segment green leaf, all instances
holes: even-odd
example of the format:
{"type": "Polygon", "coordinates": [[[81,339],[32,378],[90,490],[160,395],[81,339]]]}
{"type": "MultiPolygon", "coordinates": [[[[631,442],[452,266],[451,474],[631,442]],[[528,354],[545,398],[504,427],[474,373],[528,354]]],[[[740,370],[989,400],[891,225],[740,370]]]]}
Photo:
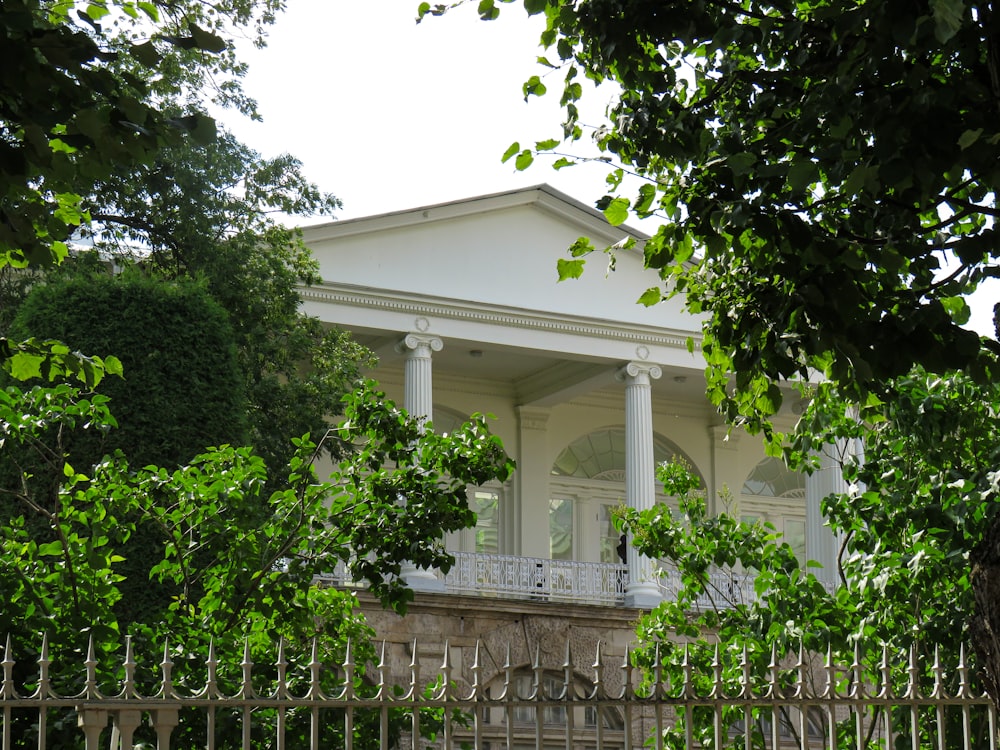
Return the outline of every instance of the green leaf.
{"type": "Polygon", "coordinates": [[[205,30],[193,23],[189,24],[190,33],[198,49],[213,53],[219,53],[225,50],[228,46],[226,41],[221,37],[209,31],[205,30]]]}
{"type": "Polygon", "coordinates": [[[580,237],[569,247],[569,253],[574,257],[581,257],[591,253],[596,249],[589,238],[585,237],[580,237]]]}
{"type": "Polygon", "coordinates": [[[512,157],[519,152],[520,148],[519,142],[515,141],[508,148],[504,153],[500,162],[505,163],[512,157]]]}
{"type": "Polygon", "coordinates": [[[529,78],[522,86],[523,95],[526,101],[530,95],[541,96],[545,94],[547,89],[541,80],[539,76],[535,75],[529,78]]]}
{"type": "Polygon", "coordinates": [[[546,140],[536,142],[535,147],[536,152],[553,150],[561,143],[558,139],[548,139],[546,140]]]}
{"type": "Polygon", "coordinates": [[[930,0],[930,6],[932,10],[935,26],[935,36],[940,43],[946,43],[954,37],[961,27],[966,8],[963,0],[930,0]]]}
{"type": "Polygon", "coordinates": [[[793,164],[789,170],[787,180],[789,186],[794,193],[802,193],[811,185],[818,180],[819,174],[818,166],[809,159],[797,159],[793,164]]]}
{"type": "Polygon", "coordinates": [[[123,366],[119,358],[113,355],[108,355],[102,359],[103,366],[106,374],[111,375],[124,376],[123,366]]]}
{"type": "Polygon", "coordinates": [[[662,293],[659,287],[651,287],[644,292],[638,299],[638,303],[647,307],[649,307],[659,303],[662,298],[662,293]]]}
{"type": "Polygon", "coordinates": [[[44,356],[23,352],[16,352],[11,357],[6,360],[6,366],[12,377],[21,381],[25,381],[41,377],[41,366],[45,359],[44,356]]]}
{"type": "Polygon", "coordinates": [[[630,203],[628,199],[621,197],[616,197],[610,201],[603,211],[605,217],[612,226],[618,226],[624,223],[628,219],[630,203]]]}
{"type": "Polygon", "coordinates": [[[965,130],[959,138],[958,143],[960,149],[964,150],[975,143],[979,139],[983,132],[983,128],[978,128],[974,130],[965,130]]]}
{"type": "Polygon", "coordinates": [[[866,181],[869,169],[866,165],[857,165],[851,172],[844,184],[843,191],[849,195],[855,195],[863,189],[866,181]]]}
{"type": "Polygon", "coordinates": [[[89,18],[95,21],[98,21],[107,16],[110,12],[105,3],[91,2],[86,6],[86,13],[89,18]]]}
{"type": "Polygon", "coordinates": [[[585,260],[581,259],[569,260],[561,258],[557,260],[557,269],[559,281],[578,278],[582,275],[584,268],[585,260]]]}
{"type": "Polygon", "coordinates": [[[740,176],[748,173],[757,162],[757,156],[749,152],[740,152],[732,154],[726,158],[726,163],[736,176],[740,176]]]}
{"type": "Polygon", "coordinates": [[[495,0],[480,0],[477,11],[482,20],[495,20],[499,15],[499,10],[495,5],[495,0]]]}
{"type": "Polygon", "coordinates": [[[534,162],[534,155],[528,148],[519,153],[515,161],[515,167],[517,171],[522,171],[528,168],[534,162]]]}
{"type": "Polygon", "coordinates": [[[146,14],[149,19],[155,23],[159,21],[159,10],[155,3],[141,0],[135,5],[146,14]]]}
{"type": "Polygon", "coordinates": [[[143,43],[131,46],[129,51],[134,58],[147,67],[153,67],[158,66],[162,58],[152,40],[143,43]]]}
{"type": "Polygon", "coordinates": [[[528,15],[535,15],[545,11],[549,0],[524,0],[524,7],[528,15]]]}
{"type": "Polygon", "coordinates": [[[639,189],[639,196],[634,208],[635,212],[641,216],[650,214],[652,203],[656,196],[656,188],[652,185],[647,183],[642,185],[639,189]]]}

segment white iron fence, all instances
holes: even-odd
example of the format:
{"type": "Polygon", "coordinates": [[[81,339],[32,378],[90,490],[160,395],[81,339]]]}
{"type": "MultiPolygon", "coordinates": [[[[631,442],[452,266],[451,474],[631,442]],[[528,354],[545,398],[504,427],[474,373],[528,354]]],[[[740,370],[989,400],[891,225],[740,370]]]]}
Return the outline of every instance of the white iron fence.
{"type": "Polygon", "coordinates": [[[471,747],[477,750],[575,748],[602,750],[637,748],[768,750],[997,750],[996,713],[986,697],[973,689],[963,655],[949,675],[937,657],[925,663],[914,650],[894,663],[886,651],[873,669],[862,669],[859,655],[847,666],[801,655],[796,663],[778,667],[773,659],[767,678],[754,680],[744,656],[742,671],[724,673],[718,654],[707,670],[695,670],[685,650],[681,662],[666,662],[657,655],[640,671],[629,654],[607,667],[599,646],[592,660],[576,661],[567,643],[562,664],[510,664],[497,667],[478,645],[471,664],[454,665],[447,645],[440,666],[427,685],[414,655],[408,684],[394,685],[388,677],[386,644],[362,681],[350,650],[338,664],[322,664],[314,644],[311,656],[291,662],[280,645],[273,664],[254,665],[247,648],[241,660],[219,661],[213,649],[201,667],[204,677],[196,685],[191,674],[179,677],[168,651],[156,668],[142,669],[130,645],[111,678],[101,673],[93,648],[75,671],[53,663],[44,641],[36,664],[16,661],[8,639],[0,698],[3,750],[25,747],[52,749],[196,748],[291,749],[471,747]],[[67,673],[77,688],[66,692],[67,673]]]}

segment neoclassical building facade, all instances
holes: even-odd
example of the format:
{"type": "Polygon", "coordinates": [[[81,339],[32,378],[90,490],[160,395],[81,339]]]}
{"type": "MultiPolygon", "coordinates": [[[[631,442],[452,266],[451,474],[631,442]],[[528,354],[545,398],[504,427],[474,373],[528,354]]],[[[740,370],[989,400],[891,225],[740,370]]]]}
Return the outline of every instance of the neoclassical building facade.
{"type": "Polygon", "coordinates": [[[642,268],[642,233],[609,225],[601,214],[545,185],[405,211],[305,228],[305,240],[319,262],[323,283],[302,290],[305,312],[350,331],[380,358],[374,373],[389,397],[444,431],[474,412],[493,415],[491,426],[518,465],[513,477],[502,485],[473,488],[469,499],[479,518],[478,525],[446,540],[458,560],[451,572],[409,570],[406,575],[417,594],[407,621],[375,613],[373,621],[382,634],[400,643],[421,629],[457,644],[496,635],[498,645],[516,631],[524,649],[544,643],[543,633],[574,627],[587,638],[625,642],[638,609],[649,609],[670,593],[669,576],[657,575],[657,565],[622,542],[612,523],[614,507],[624,504],[641,509],[667,501],[655,483],[654,464],[679,454],[704,481],[710,508],[773,523],[800,554],[833,567],[833,540],[825,533],[817,508],[837,474],[823,471],[807,480],[765,456],[759,439],[728,430],[706,398],[699,320],[684,312],[679,298],[648,308],[635,303],[644,290],[660,281],[642,268]],[[558,282],[556,263],[579,236],[589,237],[598,249],[634,236],[640,249],[619,252],[612,267],[597,252],[580,279],[558,282]]]}

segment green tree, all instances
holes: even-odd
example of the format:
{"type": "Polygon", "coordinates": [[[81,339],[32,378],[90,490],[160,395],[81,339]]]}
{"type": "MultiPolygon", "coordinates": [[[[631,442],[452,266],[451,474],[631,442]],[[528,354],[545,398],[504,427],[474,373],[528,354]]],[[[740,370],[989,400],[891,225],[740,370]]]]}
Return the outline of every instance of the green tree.
{"type": "MultiPolygon", "coordinates": [[[[679,498],[679,513],[662,506],[643,512],[627,509],[623,520],[644,553],[665,559],[677,569],[682,586],[675,601],[667,601],[641,619],[638,632],[647,646],[641,657],[650,664],[658,648],[668,678],[682,680],[686,648],[675,637],[688,641],[687,660],[712,675],[716,645],[727,684],[738,685],[745,664],[754,683],[764,687],[772,677],[772,664],[782,665],[781,681],[798,677],[785,667],[798,663],[800,647],[809,655],[830,655],[836,665],[862,664],[869,684],[883,684],[881,644],[889,646],[891,683],[897,691],[909,679],[910,649],[926,655],[939,645],[942,668],[954,675],[959,655],[957,634],[970,630],[980,658],[969,663],[995,700],[997,693],[995,652],[987,621],[968,621],[975,604],[974,566],[981,562],[982,539],[995,532],[996,519],[991,510],[997,491],[1000,450],[996,405],[1000,400],[997,384],[979,385],[965,375],[933,376],[919,372],[893,383],[894,399],[849,413],[831,382],[818,387],[786,454],[793,465],[805,465],[819,449],[864,439],[864,455],[844,450],[848,491],[824,499],[823,510],[840,542],[836,589],[828,589],[769,525],[741,522],[736,512],[709,516],[697,480],[676,464],[660,467],[666,493],[679,498]],[[727,582],[741,579],[753,572],[753,593],[727,582]]],[[[927,693],[935,684],[931,660],[921,660],[916,678],[927,693]]],[[[857,747],[853,727],[843,726],[838,747],[857,747]]],[[[908,717],[891,717],[895,733],[908,733],[908,717]]],[[[987,737],[988,727],[975,723],[973,741],[987,737]]],[[[740,707],[727,719],[731,725],[742,719],[740,707]]],[[[734,746],[743,747],[743,737],[734,737],[734,746]]],[[[695,731],[710,731],[710,722],[695,731]]]]}
{"type": "Polygon", "coordinates": [[[96,181],[146,162],[164,146],[189,134],[205,142],[214,135],[214,122],[203,113],[205,92],[212,90],[218,103],[238,106],[252,114],[252,103],[244,97],[237,81],[244,71],[227,38],[235,33],[249,34],[260,40],[263,27],[283,5],[279,0],[228,0],[208,6],[193,0],[177,2],[118,0],[95,0],[91,2],[15,0],[0,8],[0,47],[3,51],[0,89],[0,264],[49,263],[66,255],[66,240],[89,219],[81,199],[96,181]]]}
{"type": "MultiPolygon", "coordinates": [[[[75,432],[114,427],[106,398],[69,385],[0,390],[0,442],[5,455],[16,446],[26,447],[49,461],[62,478],[51,502],[41,502],[26,475],[20,485],[0,492],[19,509],[0,529],[0,588],[6,604],[0,619],[16,645],[17,674],[32,674],[40,635],[47,632],[55,663],[79,665],[92,637],[103,680],[115,678],[123,635],[129,634],[140,651],[153,655],[170,643],[177,685],[199,685],[210,641],[222,653],[240,653],[247,642],[257,663],[273,662],[279,640],[306,651],[316,637],[323,663],[341,664],[347,637],[365,641],[369,634],[350,591],[316,585],[315,579],[344,562],[355,580],[368,580],[373,594],[402,613],[412,594],[398,575],[404,561],[447,570],[453,561],[439,542],[444,534],[475,523],[466,499],[466,486],[509,477],[511,463],[479,417],[445,437],[427,432],[367,383],[349,396],[345,419],[335,436],[355,448],[325,481],[312,468],[319,449],[307,439],[300,439],[280,490],[271,491],[265,463],[248,449],[223,445],[206,451],[182,466],[132,468],[119,452],[87,469],[75,466],[65,439],[75,432]],[[131,582],[124,576],[132,554],[142,555],[150,577],[142,583],[169,600],[169,606],[133,612],[129,620],[119,618],[119,602],[131,582]],[[140,529],[155,529],[160,547],[131,550],[126,541],[140,529]]],[[[53,673],[56,689],[72,693],[78,673],[53,673]]],[[[326,670],[323,680],[338,680],[334,670],[326,670]]]]}
{"type": "MultiPolygon", "coordinates": [[[[582,77],[619,84],[621,92],[592,136],[605,158],[620,165],[608,178],[614,190],[627,170],[646,180],[634,196],[607,195],[598,202],[612,223],[655,214],[665,220],[642,250],[648,267],[659,272],[666,285],[642,296],[647,305],[674,294],[685,294],[689,309],[709,314],[705,343],[714,395],[732,414],[773,413],[781,399],[772,382],[817,369],[856,394],[876,390],[917,363],[933,373],[960,368],[981,379],[995,375],[998,345],[961,327],[969,315],[964,297],[984,278],[996,276],[995,192],[998,185],[1000,74],[996,17],[992,4],[946,0],[939,2],[651,2],[647,0],[524,0],[527,12],[546,16],[543,63],[563,74],[562,87],[528,81],[526,95],[559,90],[566,115],[562,137],[507,151],[525,168],[533,155],[571,146],[587,133],[579,119],[582,77]],[[740,387],[734,401],[722,393],[728,373],[735,373],[740,387]]],[[[478,6],[484,19],[499,14],[498,2],[487,0],[478,6]]],[[[422,4],[421,13],[441,13],[449,6],[422,4]]]]}
{"type": "MultiPolygon", "coordinates": [[[[555,154],[557,168],[575,164],[574,146],[589,133],[579,115],[585,79],[618,86],[619,93],[590,135],[610,168],[608,193],[596,203],[613,225],[637,217],[659,216],[664,222],[639,251],[661,281],[639,299],[647,305],[681,294],[688,310],[706,315],[703,336],[710,396],[731,422],[766,432],[775,451],[784,437],[774,433],[769,418],[780,408],[786,379],[814,379],[817,373],[836,387],[839,409],[864,413],[864,425],[900,419],[900,405],[921,392],[910,373],[914,365],[949,382],[960,371],[995,411],[999,344],[962,327],[970,315],[966,297],[984,280],[1000,274],[996,228],[1000,154],[1000,18],[993,3],[961,0],[881,1],[700,0],[696,2],[633,0],[523,0],[527,13],[545,15],[540,62],[548,71],[525,82],[525,97],[556,90],[566,115],[560,135],[525,148],[515,142],[504,156],[523,170],[540,154],[555,154]],[[639,188],[623,188],[625,175],[637,176],[639,188]]],[[[940,541],[975,593],[958,600],[953,636],[971,621],[982,666],[996,701],[1000,670],[996,647],[1000,624],[1000,546],[995,486],[959,466],[928,473],[918,464],[900,465],[874,486],[896,498],[920,487],[912,502],[917,515],[922,494],[952,493],[947,481],[980,488],[952,508],[945,530],[964,523],[962,532],[947,532],[940,541]]],[[[877,523],[880,503],[862,496],[847,503],[857,522],[844,526],[875,551],[904,542],[898,528],[877,523]],[[885,542],[854,527],[869,522],[889,535],[885,542]]],[[[988,456],[993,435],[975,403],[950,403],[958,441],[980,444],[980,456],[988,456]]],[[[882,605],[905,610],[910,599],[926,599],[928,580],[913,578],[882,605]]],[[[559,267],[564,278],[578,275],[594,245],[582,237],[559,267]]],[[[891,579],[890,565],[908,550],[897,548],[871,564],[891,579]]],[[[483,19],[496,18],[505,0],[483,0],[477,6],[483,19]]],[[[443,13],[458,3],[422,4],[419,15],[443,13]]],[[[824,425],[803,424],[797,436],[825,435],[824,425]]],[[[902,529],[909,512],[904,504],[892,505],[902,529]]],[[[914,422],[910,426],[936,436],[932,425],[914,422]]]]}
{"type": "MultiPolygon", "coordinates": [[[[299,231],[279,224],[274,215],[297,216],[331,213],[340,203],[304,178],[298,161],[287,154],[268,160],[240,143],[230,133],[222,132],[209,144],[188,143],[163,149],[151,163],[101,182],[87,201],[91,208],[93,241],[102,255],[129,264],[139,263],[150,275],[167,280],[193,279],[202,281],[214,299],[224,308],[234,332],[247,402],[251,444],[266,461],[273,476],[280,474],[291,454],[290,438],[311,432],[317,442],[341,409],[341,399],[358,375],[359,368],[371,363],[371,354],[339,329],[326,327],[300,310],[299,286],[320,281],[318,266],[303,242],[299,231]]],[[[325,447],[336,452],[335,440],[325,447]]]]}
{"type": "MultiPolygon", "coordinates": [[[[95,466],[104,455],[119,453],[133,466],[157,465],[172,469],[187,463],[208,446],[225,444],[244,445],[248,440],[246,400],[233,335],[225,311],[213,301],[203,285],[151,279],[134,272],[112,277],[105,273],[101,263],[93,271],[54,275],[35,285],[20,309],[12,327],[13,336],[58,340],[77,351],[118,351],[126,377],[105,379],[100,386],[101,395],[110,398],[118,425],[117,429],[73,431],[54,437],[79,468],[95,466]]],[[[119,571],[127,576],[115,617],[128,623],[140,614],[149,618],[169,604],[171,596],[155,591],[147,584],[153,556],[164,547],[158,531],[140,519],[129,519],[136,526],[121,545],[127,559],[119,571]]],[[[53,509],[64,478],[62,466],[50,459],[53,452],[9,446],[0,469],[0,484],[4,489],[19,488],[42,508],[53,509]]],[[[0,498],[0,513],[5,521],[20,516],[21,505],[0,498]]],[[[40,543],[53,532],[36,518],[35,529],[40,543]]]]}
{"type": "Polygon", "coordinates": [[[91,466],[105,454],[121,451],[132,465],[156,464],[169,467],[183,465],[209,445],[247,443],[246,408],[234,337],[224,310],[211,297],[202,284],[157,281],[134,272],[112,277],[99,270],[94,275],[86,272],[52,278],[36,285],[20,308],[11,330],[16,338],[58,339],[76,351],[117,351],[127,377],[106,379],[100,386],[101,394],[110,398],[119,427],[103,436],[99,444],[72,448],[78,464],[91,466]]]}
{"type": "MultiPolygon", "coordinates": [[[[1000,251],[996,235],[1000,91],[1000,22],[993,4],[960,0],[878,1],[701,0],[695,3],[645,0],[524,0],[527,13],[545,15],[543,75],[525,82],[525,96],[557,91],[566,116],[560,136],[524,148],[516,142],[504,156],[525,169],[539,153],[557,153],[556,167],[571,166],[574,145],[588,134],[579,116],[584,78],[618,85],[619,93],[592,134],[602,160],[610,162],[609,191],[597,204],[614,225],[634,216],[659,216],[665,221],[641,249],[646,266],[660,275],[660,283],[641,296],[644,305],[682,294],[688,310],[706,315],[703,336],[710,396],[731,422],[766,431],[775,450],[783,437],[773,433],[769,419],[781,406],[783,381],[820,375],[835,385],[843,404],[891,418],[895,402],[907,396],[899,390],[914,366],[949,378],[957,370],[987,389],[988,404],[998,403],[988,385],[998,376],[998,342],[961,327],[970,317],[966,298],[982,280],[997,276],[1000,251]],[[619,195],[626,173],[639,177],[639,188],[619,195]]],[[[974,601],[964,613],[992,636],[1000,632],[1000,613],[992,606],[1000,579],[1000,529],[987,523],[966,549],[974,601]]],[[[560,264],[563,277],[578,276],[593,245],[582,238],[560,264]]],[[[957,512],[994,518],[995,496],[989,493],[957,512]]],[[[979,654],[994,686],[1000,681],[995,647],[979,654]]],[[[483,0],[477,7],[485,20],[497,17],[504,0],[483,0]]],[[[423,5],[419,15],[443,13],[458,3],[423,5]]]]}
{"type": "MultiPolygon", "coordinates": [[[[215,124],[204,112],[207,97],[255,117],[254,103],[243,94],[239,81],[246,68],[236,57],[230,39],[237,34],[263,44],[263,31],[283,5],[282,0],[226,0],[208,5],[192,0],[177,2],[121,0],[12,0],[0,6],[0,270],[10,267],[38,267],[60,262],[68,252],[67,241],[91,221],[85,197],[93,194],[97,183],[148,164],[165,146],[182,144],[187,137],[204,144],[214,138],[215,124]]],[[[68,374],[92,384],[103,376],[106,363],[102,358],[66,352],[57,342],[12,342],[0,333],[0,363],[21,375],[43,367],[55,375],[68,374]]]]}

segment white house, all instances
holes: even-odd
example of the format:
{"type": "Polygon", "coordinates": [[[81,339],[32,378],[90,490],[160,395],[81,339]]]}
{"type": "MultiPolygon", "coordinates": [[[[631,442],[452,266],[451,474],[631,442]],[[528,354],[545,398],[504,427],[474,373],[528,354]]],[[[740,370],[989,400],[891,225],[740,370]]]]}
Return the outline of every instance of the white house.
{"type": "Polygon", "coordinates": [[[478,488],[469,497],[480,517],[478,526],[446,540],[459,561],[446,578],[433,571],[408,571],[407,578],[418,592],[414,606],[436,606],[442,618],[479,607],[508,613],[512,621],[525,612],[576,612],[588,618],[615,618],[626,627],[638,608],[649,608],[669,594],[669,583],[654,576],[654,565],[627,546],[626,563],[621,564],[610,510],[622,503],[641,508],[663,499],[654,481],[654,463],[680,453],[703,479],[716,511],[724,488],[732,495],[730,511],[773,523],[802,555],[832,565],[832,540],[822,533],[817,503],[833,476],[804,479],[764,455],[760,439],[728,430],[706,398],[699,321],[683,311],[679,298],[648,308],[635,303],[641,293],[660,279],[642,268],[641,250],[619,253],[613,270],[603,267],[600,253],[590,260],[582,278],[559,283],[555,264],[578,237],[587,235],[599,249],[631,235],[641,242],[643,234],[607,223],[602,214],[544,185],[530,188],[307,228],[304,237],[320,264],[323,284],[302,290],[305,312],[349,330],[380,357],[375,376],[390,396],[443,431],[475,411],[495,415],[491,425],[518,466],[508,484],[478,488]]]}

